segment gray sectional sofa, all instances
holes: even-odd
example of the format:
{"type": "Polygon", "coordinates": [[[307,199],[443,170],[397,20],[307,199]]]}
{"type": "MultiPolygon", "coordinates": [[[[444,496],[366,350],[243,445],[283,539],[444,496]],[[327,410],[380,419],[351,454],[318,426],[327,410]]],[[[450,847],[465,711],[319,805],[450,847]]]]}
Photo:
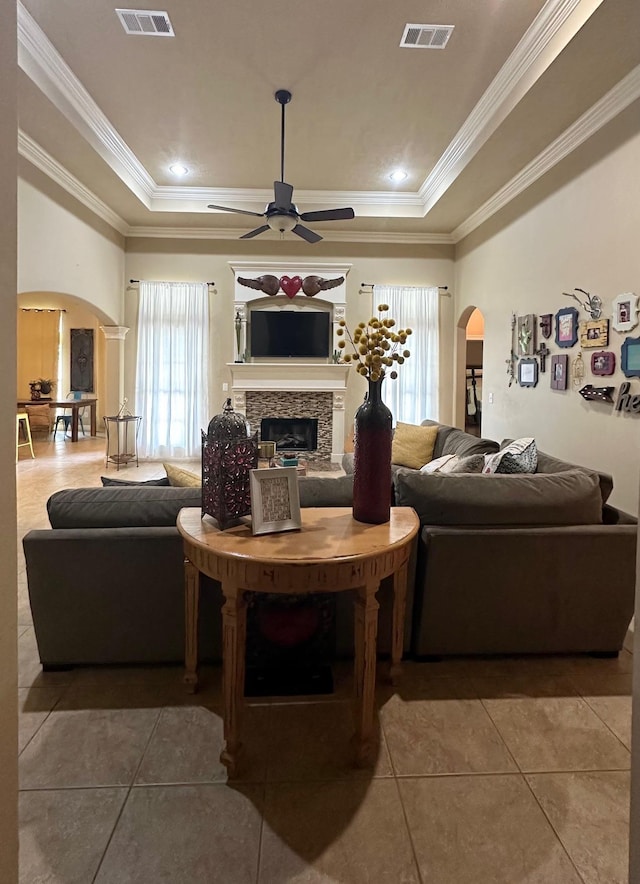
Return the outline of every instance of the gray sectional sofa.
{"type": "MultiPolygon", "coordinates": [[[[404,650],[417,656],[482,654],[598,652],[612,654],[620,650],[633,612],[637,521],[607,504],[612,488],[611,477],[539,453],[535,475],[427,474],[394,465],[392,480],[395,505],[413,506],[422,522],[411,571],[404,650]]],[[[28,532],[24,541],[30,599],[40,655],[44,666],[84,664],[181,661],[183,654],[183,553],[175,522],[180,507],[200,505],[200,488],[132,486],[65,490],[55,493],[47,503],[51,529],[28,532]]],[[[350,506],[352,491],[352,457],[344,456],[345,477],[299,478],[301,506],[350,506]]],[[[220,587],[206,580],[201,597],[200,646],[202,659],[220,658],[220,587]]],[[[494,453],[499,445],[439,424],[434,457],[449,453],[494,453]]],[[[352,652],[352,607],[347,593],[337,593],[337,654],[352,652]]],[[[380,650],[388,648],[392,587],[388,580],[380,589],[380,650]]]]}

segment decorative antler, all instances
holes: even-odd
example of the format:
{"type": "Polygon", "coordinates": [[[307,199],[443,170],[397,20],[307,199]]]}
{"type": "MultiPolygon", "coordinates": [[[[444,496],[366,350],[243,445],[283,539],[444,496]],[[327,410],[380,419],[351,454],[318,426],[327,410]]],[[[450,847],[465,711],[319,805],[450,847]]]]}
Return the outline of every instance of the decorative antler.
{"type": "Polygon", "coordinates": [[[562,294],[566,296],[571,297],[587,312],[588,312],[593,320],[601,319],[602,311],[602,301],[600,297],[596,295],[592,296],[584,290],[576,287],[574,291],[580,292],[586,296],[586,300],[582,301],[576,294],[564,292],[562,294]]]}

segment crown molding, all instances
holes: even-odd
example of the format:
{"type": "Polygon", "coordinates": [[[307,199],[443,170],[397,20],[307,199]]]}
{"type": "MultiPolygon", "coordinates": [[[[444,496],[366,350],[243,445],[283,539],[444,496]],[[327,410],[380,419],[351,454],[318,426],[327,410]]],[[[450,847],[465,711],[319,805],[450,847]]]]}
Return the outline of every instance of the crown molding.
{"type": "MultiPolygon", "coordinates": [[[[231,269],[236,273],[248,273],[285,272],[290,268],[284,266],[286,262],[244,261],[229,261],[228,263],[231,269]]],[[[346,276],[352,268],[352,263],[302,262],[295,261],[295,265],[297,270],[300,274],[313,272],[321,268],[324,273],[342,274],[346,276]]],[[[290,265],[291,261],[287,261],[286,264],[290,265]]]]}
{"type": "Polygon", "coordinates": [[[459,130],[419,189],[423,204],[423,214],[427,214],[540,76],[560,53],[602,0],[548,0],[459,130]],[[575,12],[575,21],[570,21],[575,12]]]}
{"type": "Polygon", "coordinates": [[[569,127],[562,134],[478,209],[456,228],[451,234],[453,241],[457,243],[523,192],[554,166],[575,150],[632,103],[640,97],[640,64],[626,76],[569,127]]]}
{"type": "Polygon", "coordinates": [[[115,212],[87,188],[39,145],[24,132],[18,129],[18,153],[40,170],[72,196],[120,233],[125,235],[130,226],[115,212]]]}
{"type": "Polygon", "coordinates": [[[18,64],[58,109],[75,127],[138,198],[148,208],[156,183],[121,137],[67,64],[19,0],[17,6],[18,46],[18,64]]]}
{"type": "MultiPolygon", "coordinates": [[[[322,234],[324,242],[349,242],[403,244],[435,244],[454,245],[451,234],[371,231],[332,231],[323,229],[322,234]]],[[[132,226],[127,229],[125,236],[133,238],[188,239],[197,240],[236,240],[246,233],[246,229],[226,228],[222,229],[206,228],[197,228],[132,226]]],[[[266,231],[261,236],[261,241],[281,242],[279,232],[266,231]]],[[[292,244],[298,238],[287,238],[292,244]]]]}

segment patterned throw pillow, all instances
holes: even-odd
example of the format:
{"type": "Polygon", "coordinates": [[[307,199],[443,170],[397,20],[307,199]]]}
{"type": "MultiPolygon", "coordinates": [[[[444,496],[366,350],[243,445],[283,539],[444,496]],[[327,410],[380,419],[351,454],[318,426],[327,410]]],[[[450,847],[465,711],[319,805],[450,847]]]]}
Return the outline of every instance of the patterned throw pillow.
{"type": "Polygon", "coordinates": [[[452,454],[447,454],[435,459],[427,463],[421,468],[420,472],[425,473],[445,472],[446,465],[452,461],[457,460],[456,456],[452,454]]]}
{"type": "Polygon", "coordinates": [[[493,455],[486,455],[483,473],[501,473],[505,474],[524,473],[535,473],[537,468],[537,450],[535,440],[531,437],[525,437],[512,442],[499,452],[493,455]]]}
{"type": "Polygon", "coordinates": [[[473,454],[471,455],[454,458],[454,462],[451,466],[448,464],[444,471],[452,474],[465,473],[482,473],[485,465],[485,454],[473,454]]]}
{"type": "Polygon", "coordinates": [[[200,487],[202,484],[201,476],[164,462],[163,466],[166,472],[171,486],[186,487],[200,487]]]}

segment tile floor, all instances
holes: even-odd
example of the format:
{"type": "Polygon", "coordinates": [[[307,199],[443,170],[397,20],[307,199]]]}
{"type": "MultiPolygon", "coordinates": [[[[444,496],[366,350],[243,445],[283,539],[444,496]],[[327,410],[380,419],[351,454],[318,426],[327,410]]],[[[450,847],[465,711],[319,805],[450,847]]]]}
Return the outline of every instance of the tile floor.
{"type": "MultiPolygon", "coordinates": [[[[379,687],[379,754],[373,771],[358,771],[349,767],[348,744],[350,733],[349,666],[336,667],[336,695],[313,701],[261,701],[248,707],[246,723],[246,764],[242,778],[229,785],[219,759],[222,737],[218,669],[205,670],[203,691],[193,698],[183,692],[180,667],[99,669],[54,673],[41,672],[29,611],[24,566],[20,552],[19,590],[21,882],[128,884],[224,884],[306,882],[334,884],[623,884],[627,879],[632,654],[624,650],[618,660],[566,657],[525,659],[456,659],[430,664],[407,663],[401,688],[379,687]]],[[[81,439],[78,444],[39,442],[34,462],[22,454],[18,465],[19,533],[47,525],[45,499],[58,488],[97,485],[104,471],[103,440],[81,439]]],[[[124,471],[142,478],[163,474],[159,463],[124,471]]]]}

